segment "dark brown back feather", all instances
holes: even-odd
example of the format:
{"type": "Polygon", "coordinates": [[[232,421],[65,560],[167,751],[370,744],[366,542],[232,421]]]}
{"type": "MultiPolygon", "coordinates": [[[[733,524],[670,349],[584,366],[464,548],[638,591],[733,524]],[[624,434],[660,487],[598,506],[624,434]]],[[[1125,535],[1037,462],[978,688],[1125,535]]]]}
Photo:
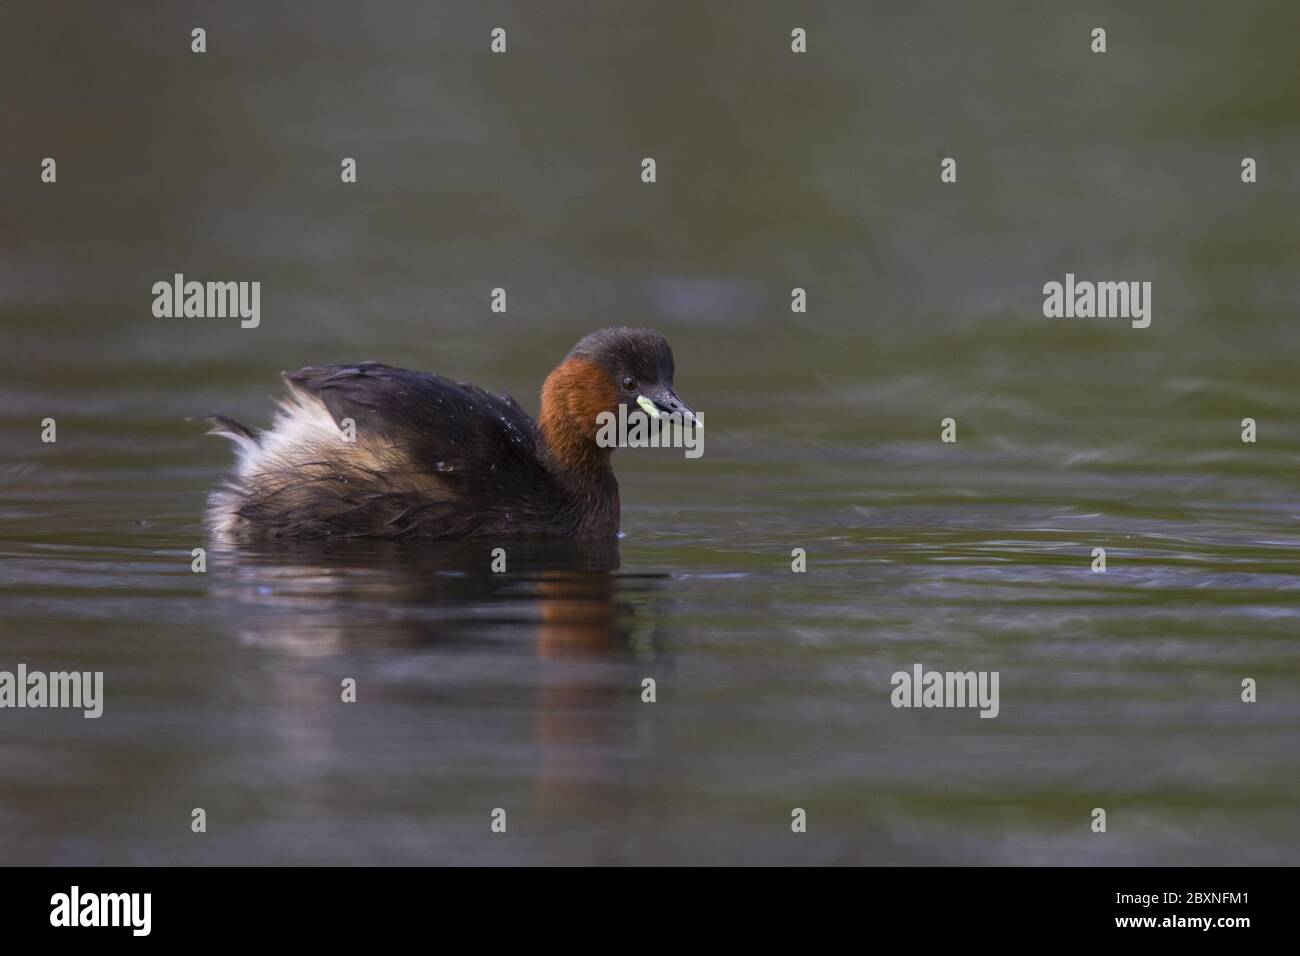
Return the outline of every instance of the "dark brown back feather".
{"type": "Polygon", "coordinates": [[[305,368],[284,377],[292,387],[318,397],[340,428],[345,418],[354,419],[358,438],[371,432],[400,447],[415,469],[436,477],[459,501],[459,505],[417,499],[397,523],[419,535],[433,529],[411,528],[422,517],[438,526],[438,533],[454,536],[495,532],[544,533],[568,515],[558,515],[571,500],[543,462],[538,426],[512,397],[494,395],[472,384],[453,382],[435,374],[416,372],[376,363],[361,364],[305,368]]]}

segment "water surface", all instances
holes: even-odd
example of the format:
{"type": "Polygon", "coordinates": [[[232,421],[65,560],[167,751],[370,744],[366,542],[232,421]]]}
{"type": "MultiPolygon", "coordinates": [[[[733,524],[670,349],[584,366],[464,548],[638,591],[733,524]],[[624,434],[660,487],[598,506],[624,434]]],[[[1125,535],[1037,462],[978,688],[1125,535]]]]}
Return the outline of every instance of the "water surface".
{"type": "Polygon", "coordinates": [[[1298,862],[1300,441],[1297,357],[1300,141],[1293,4],[1103,4],[1087,16],[1046,5],[804,5],[654,4],[600,13],[586,4],[314,4],[311,16],[245,2],[202,11],[210,53],[188,53],[188,9],[54,10],[36,3],[7,6],[0,77],[8,95],[0,144],[0,666],[104,671],[105,714],[0,710],[0,860],[27,863],[1290,863],[1298,862]],[[605,324],[654,324],[675,346],[678,390],[710,423],[702,459],[669,450],[619,452],[625,536],[611,548],[507,542],[508,573],[490,573],[490,543],[233,549],[205,536],[202,506],[232,457],[188,417],[214,411],[265,425],[282,368],[378,359],[510,391],[534,412],[541,378],[581,334],[605,324]],[[1153,325],[1043,319],[1041,286],[1065,276],[1153,282],[1153,325]],[[1000,672],[1000,716],[891,708],[890,674],[913,666],[1000,672]],[[173,275],[263,282],[262,324],[153,318],[150,286],[173,275]],[[1111,53],[1089,55],[1085,37],[1098,16],[1109,29],[1111,53]],[[486,53],[490,28],[510,28],[510,54],[486,53]],[[810,33],[808,56],[787,51],[796,18],[810,33]],[[938,183],[939,158],[958,157],[958,184],[938,183]],[[358,157],[359,183],[339,184],[340,157],[358,157]],[[44,155],[60,162],[56,186],[36,179],[44,155]],[[659,183],[638,182],[644,155],[659,159],[659,183]],[[1243,155],[1258,158],[1260,182],[1239,182],[1243,155]],[[487,311],[492,288],[508,289],[508,313],[487,311]],[[191,573],[191,548],[208,548],[207,574],[191,573]],[[790,313],[792,287],[808,290],[808,313],[790,313]],[[792,808],[808,810],[808,833],[790,833],[792,808]],[[1108,833],[1089,831],[1092,808],[1107,808],[1108,833]],[[1242,678],[1258,681],[1259,703],[1240,702],[1242,678]],[[39,442],[43,418],[58,420],[58,443],[39,442]],[[192,808],[207,810],[208,833],[190,833],[192,808]],[[492,809],[507,810],[508,833],[490,833],[492,809]],[[1240,441],[1244,417],[1258,421],[1259,441],[1240,441]],[[342,679],[357,681],[357,703],[340,702],[342,679]],[[1093,548],[1107,549],[1107,573],[1091,572],[1093,548]],[[945,417],[957,420],[957,443],[939,441],[945,417]],[[793,548],[806,549],[808,572],[791,573],[793,548]]]}

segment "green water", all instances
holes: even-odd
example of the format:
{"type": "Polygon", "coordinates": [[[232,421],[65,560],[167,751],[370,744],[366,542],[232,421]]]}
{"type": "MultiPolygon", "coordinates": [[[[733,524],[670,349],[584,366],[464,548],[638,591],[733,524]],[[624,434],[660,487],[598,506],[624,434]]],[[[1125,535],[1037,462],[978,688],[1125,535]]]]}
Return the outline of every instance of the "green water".
{"type": "Polygon", "coordinates": [[[0,709],[0,861],[32,863],[1299,863],[1300,409],[1298,7],[1288,3],[1101,4],[1073,13],[1056,4],[652,4],[592,10],[590,4],[327,4],[157,8],[7,5],[0,76],[6,95],[0,153],[0,668],[103,670],[105,714],[0,709]],[[282,368],[377,359],[512,392],[533,412],[541,379],[580,335],[609,323],[658,326],[676,350],[678,392],[709,421],[701,459],[670,450],[618,452],[625,535],[614,553],[511,543],[509,572],[491,574],[487,544],[232,550],[204,536],[203,501],[231,464],[230,449],[185,418],[213,411],[265,425],[282,368]],[[152,317],[150,286],[175,274],[262,283],[262,323],[152,317]],[[1000,673],[1000,714],[892,708],[890,677],[914,666],[1000,673]],[[1152,322],[1043,318],[1041,286],[1065,277],[1152,282],[1152,322]],[[509,54],[486,52],[493,26],[509,28],[509,54]],[[192,26],[208,29],[208,54],[189,53],[192,26]],[[809,53],[789,53],[793,25],[808,29],[809,53]],[[358,158],[358,183],[339,183],[342,156],[358,158]],[[1108,28],[1108,53],[1087,50],[1094,25],[1108,28]],[[958,158],[958,182],[938,182],[943,156],[958,158]],[[58,159],[58,183],[39,183],[43,156],[58,159]],[[191,548],[208,547],[207,574],[190,572],[191,548]],[[640,183],[642,157],[657,158],[658,183],[640,183]],[[1258,160],[1259,182],[1240,182],[1242,156],[1258,160]],[[494,287],[508,289],[508,313],[488,310],[494,287]],[[808,312],[789,311],[793,287],[807,289],[808,312]],[[808,833],[790,833],[794,807],[808,811],[808,833]],[[190,832],[194,807],[207,810],[208,833],[190,832]],[[1090,832],[1094,807],[1108,811],[1107,833],[1090,832]],[[495,807],[508,812],[507,834],[488,828],[495,807]],[[339,701],[345,677],[357,680],[357,703],[339,701]],[[57,420],[57,443],[40,442],[44,418],[57,420]]]}

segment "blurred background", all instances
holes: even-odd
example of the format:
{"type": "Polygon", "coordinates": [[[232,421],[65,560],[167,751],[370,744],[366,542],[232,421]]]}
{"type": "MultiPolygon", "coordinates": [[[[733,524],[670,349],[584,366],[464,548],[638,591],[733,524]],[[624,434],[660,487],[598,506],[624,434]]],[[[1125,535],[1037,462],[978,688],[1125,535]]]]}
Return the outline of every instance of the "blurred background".
{"type": "Polygon", "coordinates": [[[0,711],[0,860],[12,863],[728,863],[1296,864],[1299,840],[1299,389],[1300,221],[1300,7],[1293,3],[348,3],[19,3],[0,12],[0,668],[104,670],[105,712],[0,711]],[[655,325],[675,347],[678,391],[710,423],[702,459],[663,449],[618,453],[625,537],[612,549],[519,545],[508,575],[490,575],[484,546],[229,549],[205,538],[202,507],[233,456],[187,417],[215,411],[264,426],[284,368],[373,358],[511,392],[533,413],[542,378],[582,334],[608,324],[655,325]],[[918,663],[937,670],[999,670],[1002,715],[891,709],[889,676],[918,663]],[[1041,286],[1065,277],[1153,282],[1153,324],[1043,318],[1041,286]],[[261,281],[261,322],[153,317],[151,285],[180,271],[190,280],[261,281]],[[206,576],[189,571],[195,546],[210,547],[206,576]],[[1109,833],[1090,833],[1091,808],[1108,809],[1109,833]],[[1239,702],[1243,677],[1259,681],[1259,703],[1239,702]],[[358,680],[358,703],[339,702],[341,678],[358,680]],[[492,28],[507,29],[508,54],[489,52],[492,28]],[[938,441],[942,418],[957,419],[957,444],[938,441]],[[790,833],[792,808],[808,810],[808,833],[790,833]],[[791,288],[807,289],[808,313],[790,312],[791,288]],[[340,183],[342,158],[357,159],[358,183],[340,183]],[[189,832],[193,807],[208,811],[208,833],[189,832]],[[938,180],[944,156],[957,158],[957,183],[938,180]],[[57,159],[57,184],[40,182],[42,158],[57,159]],[[1090,573],[1094,547],[1108,549],[1108,572],[1090,573]],[[58,443],[40,443],[43,418],[57,419],[58,443]],[[656,158],[658,182],[640,182],[642,157],[656,158]],[[1107,54],[1089,52],[1095,26],[1107,29],[1107,54]],[[496,807],[508,810],[508,834],[488,830],[496,807]],[[790,52],[792,28],[807,30],[808,53],[790,52]],[[1258,443],[1240,441],[1242,418],[1257,419],[1258,443]],[[508,313],[489,311],[494,287],[507,289],[508,313]],[[1240,182],[1245,156],[1258,161],[1258,183],[1240,182]],[[190,52],[192,28],[207,30],[207,53],[190,52]],[[643,678],[657,679],[658,702],[641,703],[643,678]],[[790,572],[795,547],[807,549],[808,573],[790,572]]]}

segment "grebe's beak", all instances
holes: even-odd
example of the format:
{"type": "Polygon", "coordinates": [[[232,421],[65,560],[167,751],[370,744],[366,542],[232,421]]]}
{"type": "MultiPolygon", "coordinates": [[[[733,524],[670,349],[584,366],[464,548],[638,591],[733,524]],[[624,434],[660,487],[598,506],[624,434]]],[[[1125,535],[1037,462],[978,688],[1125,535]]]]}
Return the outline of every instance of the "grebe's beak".
{"type": "Polygon", "coordinates": [[[651,418],[658,419],[665,414],[679,416],[683,428],[692,425],[696,428],[703,428],[702,419],[678,397],[670,386],[657,385],[637,396],[637,403],[651,418]]]}

